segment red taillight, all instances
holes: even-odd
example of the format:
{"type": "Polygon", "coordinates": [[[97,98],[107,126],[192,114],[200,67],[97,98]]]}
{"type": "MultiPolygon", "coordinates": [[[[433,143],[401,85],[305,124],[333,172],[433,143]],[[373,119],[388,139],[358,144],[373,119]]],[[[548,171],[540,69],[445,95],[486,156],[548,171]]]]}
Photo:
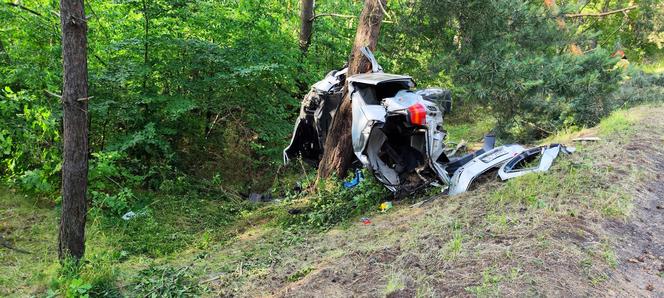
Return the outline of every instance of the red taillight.
{"type": "Polygon", "coordinates": [[[422,125],[426,124],[426,109],[422,104],[418,103],[416,103],[408,108],[408,113],[410,120],[411,123],[417,125],[422,125]]]}

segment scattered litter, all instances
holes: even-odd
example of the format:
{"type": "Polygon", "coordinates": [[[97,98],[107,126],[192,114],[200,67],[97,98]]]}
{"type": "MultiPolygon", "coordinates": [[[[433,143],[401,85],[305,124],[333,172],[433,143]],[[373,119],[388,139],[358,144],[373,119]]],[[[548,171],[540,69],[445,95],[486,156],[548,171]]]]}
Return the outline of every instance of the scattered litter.
{"type": "Polygon", "coordinates": [[[654,286],[651,284],[649,284],[646,286],[646,290],[651,291],[655,290],[654,289],[654,286]]]}
{"type": "Polygon", "coordinates": [[[572,140],[572,141],[579,142],[591,141],[594,142],[602,140],[598,137],[580,137],[572,140]]]}
{"type": "Polygon", "coordinates": [[[292,208],[294,209],[289,209],[288,212],[290,215],[297,215],[302,214],[302,210],[298,208],[292,208]]]}
{"type": "Polygon", "coordinates": [[[350,181],[344,182],[343,185],[346,188],[352,188],[358,185],[364,178],[362,173],[360,169],[356,169],[354,178],[350,181]]]}
{"type": "Polygon", "coordinates": [[[393,205],[391,201],[387,201],[380,204],[380,208],[381,212],[384,212],[388,210],[393,208],[393,205]]]}
{"type": "Polygon", "coordinates": [[[302,192],[303,188],[301,182],[299,182],[299,181],[295,183],[293,187],[293,190],[296,194],[302,192]]]}
{"type": "Polygon", "coordinates": [[[248,198],[248,200],[254,203],[267,202],[274,200],[274,199],[270,193],[261,194],[257,193],[251,193],[248,198]]]}
{"type": "Polygon", "coordinates": [[[141,215],[144,215],[145,213],[145,211],[138,212],[138,213],[132,211],[128,211],[130,212],[125,213],[121,218],[126,221],[141,215]]]}
{"type": "Polygon", "coordinates": [[[364,217],[360,219],[361,221],[364,225],[368,225],[371,224],[371,220],[369,218],[365,217],[364,217]]]}

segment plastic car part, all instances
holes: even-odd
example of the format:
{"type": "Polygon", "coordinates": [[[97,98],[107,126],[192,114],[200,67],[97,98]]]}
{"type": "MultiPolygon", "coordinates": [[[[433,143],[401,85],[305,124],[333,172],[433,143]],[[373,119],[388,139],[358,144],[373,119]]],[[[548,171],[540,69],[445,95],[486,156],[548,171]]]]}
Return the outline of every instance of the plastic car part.
{"type": "Polygon", "coordinates": [[[323,147],[325,139],[335,113],[340,104],[342,95],[341,91],[347,70],[347,68],[337,71],[332,71],[322,80],[313,85],[311,91],[307,94],[302,102],[299,115],[295,122],[295,126],[290,144],[284,149],[283,153],[284,163],[288,163],[289,160],[299,155],[305,161],[313,165],[317,165],[323,152],[323,147]]]}
{"type": "Polygon", "coordinates": [[[473,159],[478,156],[490,150],[494,149],[495,145],[496,138],[494,134],[488,134],[484,136],[483,147],[476,151],[467,154],[463,156],[451,159],[445,164],[445,170],[449,173],[453,173],[457,171],[460,167],[466,164],[473,159]]]}
{"type": "Polygon", "coordinates": [[[514,157],[504,164],[499,170],[498,175],[503,181],[530,173],[547,171],[552,166],[553,162],[557,157],[561,151],[568,154],[576,150],[572,147],[566,147],[560,144],[553,144],[551,145],[537,147],[526,150],[514,157]],[[523,166],[530,162],[534,161],[540,154],[541,156],[538,166],[525,168],[523,166]]]}
{"type": "Polygon", "coordinates": [[[526,149],[520,145],[513,144],[515,145],[507,145],[494,148],[476,157],[456,170],[452,176],[448,193],[450,195],[455,195],[467,191],[472,182],[478,177],[489,170],[500,166],[504,163],[516,156],[526,149]]]}

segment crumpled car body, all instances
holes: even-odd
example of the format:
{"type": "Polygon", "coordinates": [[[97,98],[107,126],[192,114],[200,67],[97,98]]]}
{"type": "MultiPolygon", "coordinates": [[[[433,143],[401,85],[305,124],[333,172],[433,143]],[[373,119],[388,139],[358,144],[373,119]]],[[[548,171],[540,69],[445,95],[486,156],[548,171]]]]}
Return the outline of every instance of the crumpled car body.
{"type": "MultiPolygon", "coordinates": [[[[413,90],[415,83],[410,76],[384,73],[369,50],[363,47],[362,51],[372,63],[372,73],[360,74],[348,78],[348,90],[352,104],[352,141],[354,154],[362,165],[372,171],[377,179],[393,192],[404,191],[408,192],[434,181],[441,181],[447,185],[449,176],[440,161],[448,161],[443,152],[445,133],[443,129],[443,114],[451,108],[451,92],[436,88],[413,90]]],[[[313,85],[311,90],[302,102],[299,116],[296,121],[293,136],[289,145],[284,151],[284,163],[298,156],[316,166],[322,156],[326,136],[335,112],[340,105],[346,69],[331,72],[322,80],[313,85]]]]}
{"type": "MultiPolygon", "coordinates": [[[[373,172],[377,179],[393,192],[403,191],[410,192],[421,186],[440,180],[446,184],[449,180],[448,175],[443,166],[438,161],[443,154],[445,133],[443,129],[443,115],[445,110],[440,108],[435,101],[438,97],[426,97],[411,89],[416,85],[410,76],[381,73],[370,73],[348,77],[348,90],[352,104],[352,142],[355,155],[362,164],[373,172]]],[[[440,91],[435,96],[444,97],[447,93],[440,91]]]]}
{"type": "Polygon", "coordinates": [[[340,69],[329,72],[324,79],[314,84],[309,92],[304,98],[301,104],[299,116],[296,120],[293,135],[289,146],[285,148],[283,155],[284,163],[288,163],[289,159],[299,156],[305,161],[315,166],[317,166],[322,156],[324,143],[333,118],[342,100],[342,90],[345,80],[347,68],[340,69]]]}
{"type": "Polygon", "coordinates": [[[444,113],[451,111],[451,92],[436,88],[416,90],[414,81],[410,76],[385,73],[367,48],[363,48],[362,53],[372,62],[372,72],[346,77],[347,68],[330,72],[324,79],[314,84],[302,102],[291,142],[283,154],[285,163],[298,156],[315,166],[319,163],[323,153],[328,130],[343,97],[343,86],[347,81],[347,90],[352,106],[352,144],[355,157],[362,166],[370,170],[379,181],[395,194],[412,192],[422,187],[440,182],[446,186],[449,196],[467,191],[473,181],[484,173],[497,168],[503,180],[529,173],[548,170],[559,151],[570,152],[562,145],[527,149],[517,144],[495,147],[495,136],[490,134],[485,136],[483,148],[460,157],[446,156],[444,141],[447,132],[443,129],[444,113]],[[522,164],[539,154],[543,155],[539,167],[523,168],[522,164]]]}

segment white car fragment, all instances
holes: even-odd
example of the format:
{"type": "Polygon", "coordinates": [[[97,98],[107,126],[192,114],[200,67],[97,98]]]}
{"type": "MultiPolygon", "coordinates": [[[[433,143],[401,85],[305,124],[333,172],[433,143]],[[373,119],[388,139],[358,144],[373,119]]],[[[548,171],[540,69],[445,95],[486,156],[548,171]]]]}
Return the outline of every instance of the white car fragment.
{"type": "Polygon", "coordinates": [[[467,191],[472,182],[478,177],[491,169],[501,166],[502,164],[516,156],[525,150],[524,146],[513,144],[515,145],[507,145],[494,148],[476,157],[455,171],[450,183],[450,187],[448,193],[450,195],[455,195],[467,191]]]}
{"type": "Polygon", "coordinates": [[[574,152],[575,148],[566,146],[559,144],[552,144],[552,145],[536,147],[524,151],[511,159],[500,168],[498,174],[503,181],[528,174],[528,173],[543,172],[547,171],[552,166],[553,162],[557,157],[561,151],[568,154],[574,152]],[[541,155],[540,161],[538,165],[534,167],[524,168],[523,166],[532,160],[533,162],[538,155],[541,155]]]}

